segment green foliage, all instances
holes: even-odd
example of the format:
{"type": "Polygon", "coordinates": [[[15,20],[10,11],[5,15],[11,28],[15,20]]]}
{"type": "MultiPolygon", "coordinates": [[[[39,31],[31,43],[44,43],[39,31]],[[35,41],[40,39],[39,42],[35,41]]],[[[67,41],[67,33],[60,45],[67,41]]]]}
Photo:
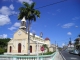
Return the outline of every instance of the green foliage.
{"type": "Polygon", "coordinates": [[[6,38],[4,39],[0,39],[0,54],[4,54],[2,53],[7,52],[7,48],[6,50],[8,42],[10,41],[10,38],[6,38]]]}
{"type": "Polygon", "coordinates": [[[5,50],[2,48],[0,48],[0,54],[3,54],[5,50]]]}
{"type": "MultiPolygon", "coordinates": [[[[56,51],[52,52],[49,52],[43,53],[43,55],[50,55],[54,53],[56,51]]],[[[42,54],[41,52],[40,55],[42,55],[42,54]]]]}
{"type": "Polygon", "coordinates": [[[4,39],[0,39],[0,46],[1,48],[6,47],[8,42],[10,41],[10,38],[6,38],[4,39]]]}
{"type": "Polygon", "coordinates": [[[46,48],[48,53],[49,51],[49,49],[47,45],[45,44],[42,45],[46,51],[46,48]]]}
{"type": "Polygon", "coordinates": [[[32,21],[36,21],[36,17],[40,17],[40,12],[38,10],[34,9],[35,3],[30,4],[26,2],[23,2],[23,4],[24,6],[19,8],[20,12],[18,18],[18,20],[21,20],[24,16],[26,20],[30,21],[34,20],[32,21]]]}

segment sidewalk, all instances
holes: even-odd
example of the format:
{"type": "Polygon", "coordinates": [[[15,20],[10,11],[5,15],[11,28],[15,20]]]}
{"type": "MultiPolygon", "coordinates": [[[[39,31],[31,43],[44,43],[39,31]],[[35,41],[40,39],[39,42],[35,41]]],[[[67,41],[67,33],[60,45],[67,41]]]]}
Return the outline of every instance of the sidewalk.
{"type": "Polygon", "coordinates": [[[59,51],[57,51],[55,57],[54,55],[54,59],[52,60],[63,60],[62,56],[60,55],[59,51]]]}

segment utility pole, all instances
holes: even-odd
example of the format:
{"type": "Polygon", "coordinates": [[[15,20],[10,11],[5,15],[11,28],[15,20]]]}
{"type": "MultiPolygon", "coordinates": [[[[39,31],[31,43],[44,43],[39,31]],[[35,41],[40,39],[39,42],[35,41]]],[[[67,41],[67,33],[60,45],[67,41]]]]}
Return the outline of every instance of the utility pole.
{"type": "Polygon", "coordinates": [[[71,37],[70,40],[69,44],[71,45],[71,37]]]}
{"type": "Polygon", "coordinates": [[[70,45],[70,50],[71,48],[71,36],[70,39],[69,43],[70,45]]]}
{"type": "Polygon", "coordinates": [[[55,48],[57,52],[58,45],[57,47],[57,42],[55,40],[55,48]]]}

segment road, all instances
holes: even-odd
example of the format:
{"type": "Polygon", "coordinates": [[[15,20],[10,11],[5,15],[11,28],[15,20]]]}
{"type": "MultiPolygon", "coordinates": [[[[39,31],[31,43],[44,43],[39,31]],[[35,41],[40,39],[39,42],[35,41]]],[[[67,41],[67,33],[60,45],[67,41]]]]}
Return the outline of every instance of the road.
{"type": "Polygon", "coordinates": [[[66,60],[80,60],[80,56],[68,53],[67,51],[61,51],[61,53],[65,59],[66,60]]]}

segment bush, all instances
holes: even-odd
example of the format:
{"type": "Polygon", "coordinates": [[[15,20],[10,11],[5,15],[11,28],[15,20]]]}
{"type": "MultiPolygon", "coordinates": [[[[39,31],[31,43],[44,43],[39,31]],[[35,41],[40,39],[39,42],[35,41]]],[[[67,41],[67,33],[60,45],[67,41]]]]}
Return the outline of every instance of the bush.
{"type": "Polygon", "coordinates": [[[0,48],[0,54],[3,54],[5,50],[2,48],[0,48]]]}
{"type": "MultiPolygon", "coordinates": [[[[45,55],[49,55],[55,53],[53,52],[45,52],[47,53],[43,53],[44,56],[45,55]]],[[[42,53],[40,54],[41,55],[43,54],[42,53]]]]}

